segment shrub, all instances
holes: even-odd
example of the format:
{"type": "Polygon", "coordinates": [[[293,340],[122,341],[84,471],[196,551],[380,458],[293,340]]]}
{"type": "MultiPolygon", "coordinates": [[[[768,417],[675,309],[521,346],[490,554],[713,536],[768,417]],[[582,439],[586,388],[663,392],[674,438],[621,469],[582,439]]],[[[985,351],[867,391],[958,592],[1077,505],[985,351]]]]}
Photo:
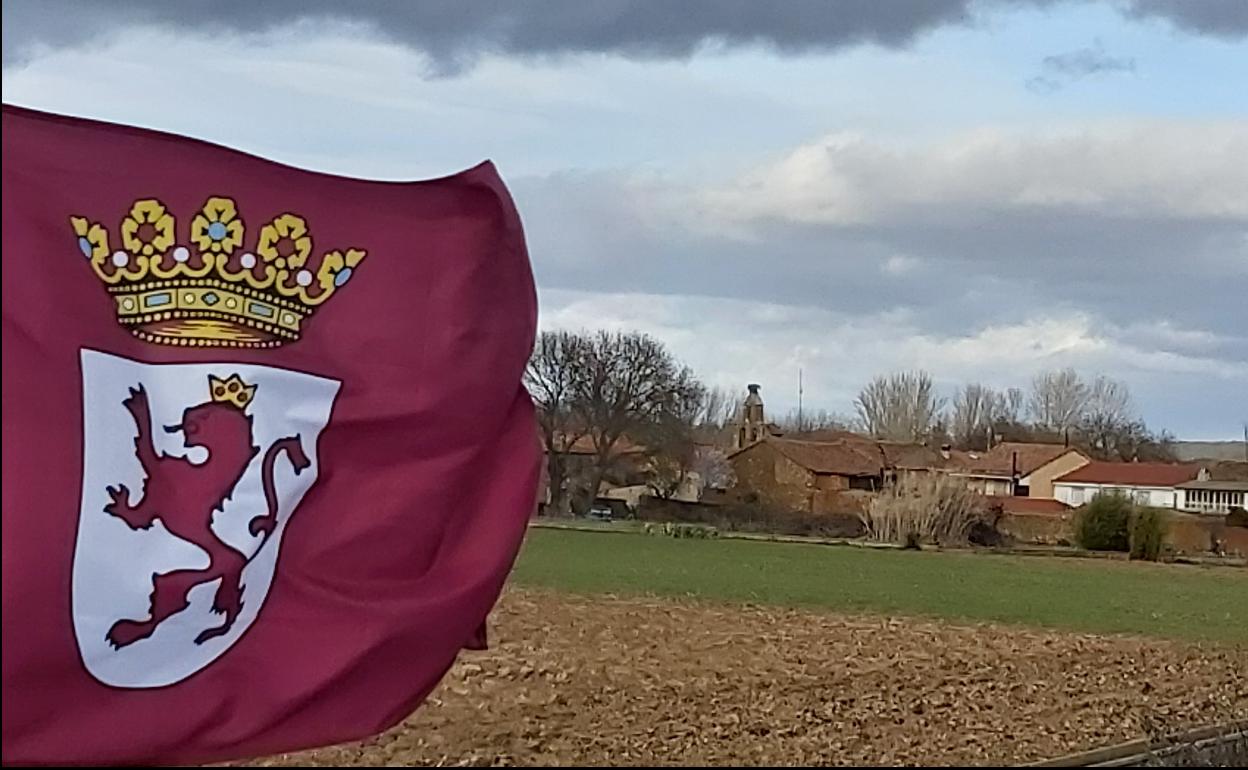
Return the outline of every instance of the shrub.
{"type": "Polygon", "coordinates": [[[1161,553],[1166,532],[1167,524],[1164,514],[1156,508],[1140,508],[1136,512],[1131,524],[1130,543],[1130,558],[1157,561],[1161,553]]]}
{"type": "Polygon", "coordinates": [[[1243,508],[1233,507],[1227,515],[1225,521],[1226,526],[1239,527],[1248,528],[1248,511],[1243,508]]]}
{"type": "Polygon", "coordinates": [[[719,534],[718,530],[713,527],[693,524],[667,522],[660,525],[648,523],[643,524],[642,533],[649,535],[658,534],[679,539],[711,539],[718,538],[719,534]]]}
{"type": "Polygon", "coordinates": [[[1077,544],[1086,550],[1127,552],[1130,548],[1130,524],[1134,505],[1126,496],[1116,492],[1099,494],[1082,509],[1077,521],[1075,534],[1077,544]]]}
{"type": "Polygon", "coordinates": [[[773,534],[835,538],[857,538],[865,533],[858,514],[849,512],[815,514],[740,503],[717,505],[690,505],[643,496],[638,511],[639,518],[653,523],[656,528],[661,527],[663,522],[677,522],[710,526],[721,532],[762,532],[773,534]]]}
{"type": "Polygon", "coordinates": [[[981,496],[969,490],[964,483],[942,474],[909,475],[887,488],[871,501],[862,517],[869,539],[895,543],[914,548],[923,541],[947,545],[963,545],[969,542],[973,533],[977,533],[977,539],[983,537],[982,530],[995,524],[995,517],[990,514],[981,496]]]}

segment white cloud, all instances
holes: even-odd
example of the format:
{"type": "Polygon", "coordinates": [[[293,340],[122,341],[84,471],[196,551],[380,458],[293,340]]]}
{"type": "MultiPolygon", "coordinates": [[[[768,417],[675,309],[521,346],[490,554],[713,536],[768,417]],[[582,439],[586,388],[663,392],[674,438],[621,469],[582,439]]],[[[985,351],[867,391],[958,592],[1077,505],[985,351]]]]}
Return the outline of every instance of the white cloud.
{"type": "Polygon", "coordinates": [[[912,220],[956,224],[989,217],[1006,210],[1058,210],[1128,218],[1162,217],[1248,221],[1248,121],[1201,122],[1134,121],[1085,124],[1064,129],[1031,132],[983,128],[924,143],[898,142],[851,133],[836,133],[799,147],[727,184],[706,189],[702,204],[725,220],[764,219],[846,226],[912,220]]]}
{"type": "MultiPolygon", "coordinates": [[[[1039,316],[1018,323],[985,325],[963,333],[935,333],[925,329],[911,313],[901,310],[854,316],[813,307],[691,296],[543,290],[541,328],[639,330],[662,340],[708,383],[736,389],[748,382],[762,383],[772,407],[782,412],[796,404],[798,369],[804,370],[806,405],[841,412],[850,411],[858,388],[876,374],[918,368],[929,370],[946,391],[965,381],[980,381],[997,387],[1026,386],[1035,372],[1070,365],[1088,374],[1104,373],[1125,380],[1141,397],[1147,418],[1164,427],[1167,415],[1159,412],[1155,383],[1202,381],[1201,391],[1167,395],[1189,405],[1189,412],[1201,412],[1201,402],[1227,405],[1248,377],[1248,361],[1229,361],[1194,352],[1184,353],[1141,347],[1127,339],[1131,332],[1083,313],[1039,316]]],[[[1203,339],[1207,332],[1170,327],[1181,339],[1203,339]]]]}

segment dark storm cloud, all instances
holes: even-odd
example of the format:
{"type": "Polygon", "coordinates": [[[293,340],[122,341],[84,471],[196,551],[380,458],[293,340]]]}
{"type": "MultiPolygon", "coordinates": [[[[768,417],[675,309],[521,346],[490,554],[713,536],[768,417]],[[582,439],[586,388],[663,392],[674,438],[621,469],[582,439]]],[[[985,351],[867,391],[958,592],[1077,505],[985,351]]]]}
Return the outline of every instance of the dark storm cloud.
{"type": "Polygon", "coordinates": [[[1243,0],[1134,0],[1131,4],[1131,14],[1138,16],[1153,16],[1167,19],[1178,27],[1190,32],[1237,40],[1248,35],[1248,3],[1243,0]]]}
{"type": "Polygon", "coordinates": [[[480,53],[493,51],[521,55],[596,52],[658,58],[687,57],[706,44],[740,45],[761,44],[792,52],[829,49],[864,41],[900,46],[927,29],[967,18],[969,0],[840,0],[790,0],[776,4],[744,0],[476,0],[357,0],[349,3],[333,0],[259,2],[232,0],[169,2],[162,0],[117,0],[108,3],[62,0],[17,0],[5,3],[4,46],[7,61],[32,43],[70,44],[126,24],[147,23],[201,31],[260,32],[306,19],[331,19],[363,23],[382,36],[430,53],[442,68],[453,70],[469,62],[480,53]]]}
{"type": "MultiPolygon", "coordinates": [[[[524,55],[600,52],[639,58],[686,58],[705,46],[761,45],[786,53],[825,51],[864,42],[901,47],[928,30],[969,21],[980,7],[1055,4],[1050,0],[799,0],[771,3],[748,0],[426,0],[417,3],[404,0],[181,0],[8,0],[4,5],[3,44],[5,63],[19,61],[43,46],[72,46],[133,24],[152,24],[201,33],[258,33],[306,20],[337,20],[361,24],[376,34],[429,53],[440,72],[461,70],[484,52],[524,55]]],[[[1132,15],[1165,17],[1189,32],[1231,37],[1248,34],[1248,4],[1239,0],[1137,0],[1126,7],[1132,15]]]]}

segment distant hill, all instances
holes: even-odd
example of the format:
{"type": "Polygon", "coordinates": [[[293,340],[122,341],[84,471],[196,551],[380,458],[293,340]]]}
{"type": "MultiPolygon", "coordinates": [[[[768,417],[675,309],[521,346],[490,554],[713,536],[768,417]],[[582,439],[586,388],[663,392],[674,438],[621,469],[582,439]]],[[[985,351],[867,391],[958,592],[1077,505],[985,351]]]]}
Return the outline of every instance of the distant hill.
{"type": "Polygon", "coordinates": [[[1215,460],[1235,460],[1242,461],[1248,458],[1244,441],[1176,441],[1174,445],[1174,451],[1180,461],[1191,461],[1208,459],[1215,460]]]}

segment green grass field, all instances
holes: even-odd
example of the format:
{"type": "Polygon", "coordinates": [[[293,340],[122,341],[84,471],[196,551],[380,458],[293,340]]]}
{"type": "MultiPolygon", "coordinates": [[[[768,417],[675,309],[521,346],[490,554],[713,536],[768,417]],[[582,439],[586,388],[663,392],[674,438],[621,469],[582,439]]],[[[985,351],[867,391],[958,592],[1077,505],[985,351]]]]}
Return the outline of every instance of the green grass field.
{"type": "Polygon", "coordinates": [[[531,529],[514,577],[516,584],[579,593],[651,594],[707,600],[825,608],[837,612],[883,613],[1024,624],[1105,633],[1124,633],[1188,639],[1248,642],[1248,570],[1116,562],[1104,560],[881,550],[732,540],[680,540],[656,536],[531,529]]]}

